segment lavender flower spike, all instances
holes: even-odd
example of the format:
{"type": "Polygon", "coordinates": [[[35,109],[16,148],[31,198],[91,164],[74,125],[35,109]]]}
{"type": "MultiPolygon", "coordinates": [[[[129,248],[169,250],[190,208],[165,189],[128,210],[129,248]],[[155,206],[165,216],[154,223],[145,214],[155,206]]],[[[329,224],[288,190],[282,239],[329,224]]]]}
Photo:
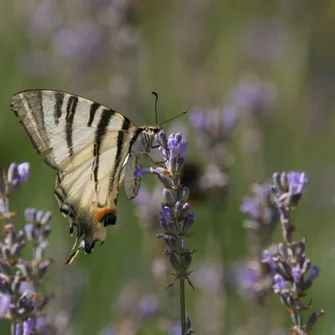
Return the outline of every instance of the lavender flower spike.
{"type": "Polygon", "coordinates": [[[308,335],[319,317],[326,313],[322,310],[311,314],[305,324],[303,324],[303,312],[311,308],[310,304],[303,303],[302,297],[306,296],[315,279],[320,274],[320,268],[311,265],[311,260],[307,258],[306,247],[307,240],[304,236],[297,243],[293,238],[294,227],[291,218],[291,213],[297,206],[305,189],[307,182],[307,177],[305,173],[301,172],[275,173],[273,176],[274,185],[272,187],[277,207],[279,211],[284,243],[278,244],[277,253],[271,256],[269,251],[265,251],[263,262],[269,263],[273,272],[275,284],[273,286],[274,292],[279,295],[282,303],[287,307],[293,322],[292,334],[297,335],[308,335]]]}
{"type": "Polygon", "coordinates": [[[11,321],[11,331],[12,335],[30,335],[38,333],[42,333],[37,321],[46,315],[44,309],[51,296],[43,296],[40,292],[41,285],[51,264],[51,259],[44,259],[44,250],[48,244],[47,239],[51,231],[51,227],[48,223],[51,218],[51,212],[37,211],[34,209],[27,209],[25,213],[27,223],[24,230],[17,230],[12,220],[16,213],[10,211],[10,201],[15,189],[19,187],[23,181],[27,181],[30,177],[29,168],[29,163],[24,163],[20,164],[12,163],[9,168],[7,173],[0,177],[0,222],[3,226],[4,237],[0,239],[0,319],[6,319],[11,321]],[[33,258],[29,261],[23,259],[23,249],[30,246],[33,252],[33,258]]]}
{"type": "Polygon", "coordinates": [[[192,288],[194,288],[189,278],[191,271],[189,270],[192,260],[192,255],[197,250],[188,248],[185,241],[186,237],[191,235],[190,231],[194,223],[194,213],[188,211],[190,207],[187,201],[190,191],[186,186],[181,185],[181,174],[184,163],[187,146],[187,141],[180,133],[172,134],[167,138],[165,133],[162,129],[156,136],[162,158],[164,162],[164,167],[158,166],[135,172],[138,175],[149,172],[156,175],[164,186],[163,195],[165,200],[161,207],[161,211],[159,217],[163,233],[157,234],[157,238],[163,239],[167,246],[166,255],[169,259],[170,263],[174,270],[175,279],[180,281],[181,328],[183,335],[192,333],[190,326],[190,320],[186,313],[185,304],[185,281],[187,280],[192,288]]]}

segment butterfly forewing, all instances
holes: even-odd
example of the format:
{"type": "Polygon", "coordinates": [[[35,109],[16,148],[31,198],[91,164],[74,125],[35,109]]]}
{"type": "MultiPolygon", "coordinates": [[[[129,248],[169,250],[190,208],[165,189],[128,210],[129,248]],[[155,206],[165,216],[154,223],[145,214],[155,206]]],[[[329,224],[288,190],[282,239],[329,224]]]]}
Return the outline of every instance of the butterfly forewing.
{"type": "Polygon", "coordinates": [[[80,150],[85,148],[86,144],[96,141],[99,144],[106,132],[119,131],[124,128],[130,132],[135,132],[136,128],[129,120],[120,114],[91,100],[67,93],[49,90],[29,90],[15,94],[12,103],[12,107],[17,116],[26,116],[21,122],[32,142],[37,152],[40,153],[50,148],[55,149],[46,157],[46,162],[57,169],[61,166],[61,164],[80,150]]]}
{"type": "MultiPolygon", "coordinates": [[[[45,159],[46,163],[57,170],[56,191],[56,197],[60,204],[61,212],[70,217],[71,223],[70,231],[77,226],[77,240],[83,239],[85,251],[89,253],[97,240],[104,241],[106,225],[115,223],[117,195],[127,166],[124,162],[140,132],[130,120],[118,113],[93,101],[72,94],[49,90],[30,90],[17,93],[13,97],[12,108],[16,116],[20,118],[21,123],[38,153],[51,149],[45,159]]],[[[138,179],[130,178],[128,196],[138,192],[138,179]]],[[[75,257],[79,246],[77,241],[69,262],[75,257]]],[[[132,167],[128,168],[132,173],[137,164],[136,156],[132,161],[132,167]]],[[[150,151],[147,144],[143,150],[150,151]]]]}

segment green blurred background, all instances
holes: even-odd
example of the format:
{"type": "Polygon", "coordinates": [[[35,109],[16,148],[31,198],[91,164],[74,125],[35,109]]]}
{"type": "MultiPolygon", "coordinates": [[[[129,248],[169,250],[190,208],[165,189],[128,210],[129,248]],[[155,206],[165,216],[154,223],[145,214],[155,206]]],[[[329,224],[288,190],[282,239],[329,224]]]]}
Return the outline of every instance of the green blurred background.
{"type": "MultiPolygon", "coordinates": [[[[50,88],[76,93],[100,102],[128,116],[138,125],[154,123],[154,101],[150,91],[159,92],[159,116],[162,120],[198,106],[207,111],[231,105],[231,91],[244,80],[252,78],[271,87],[272,97],[268,107],[255,121],[242,110],[238,111],[238,124],[228,149],[233,159],[229,174],[230,184],[229,195],[222,195],[222,208],[215,210],[205,202],[195,202],[192,208],[196,213],[195,233],[189,240],[190,247],[198,247],[193,263],[194,277],[204,267],[215,269],[217,284],[198,285],[195,292],[187,288],[187,309],[197,334],[261,334],[261,328],[252,314],[253,302],[238,295],[234,289],[227,293],[223,288],[225,279],[220,270],[224,266],[247,258],[246,233],[241,224],[246,217],[239,210],[242,199],[249,191],[251,183],[269,180],[274,171],[305,171],[309,178],[309,185],[293,218],[297,229],[296,238],[307,235],[307,252],[313,263],[321,268],[321,276],[316,281],[306,302],[312,297],[312,311],[325,310],[327,315],[318,321],[315,334],[332,334],[334,330],[334,227],[335,157],[333,147],[335,139],[334,88],[335,80],[335,1],[264,0],[246,1],[236,0],[132,1],[128,0],[6,1],[0,3],[0,164],[4,169],[12,162],[30,161],[32,178],[22,188],[11,205],[18,213],[17,226],[24,226],[22,213],[27,206],[52,210],[54,216],[49,254],[55,261],[46,283],[47,291],[57,295],[51,305],[55,315],[71,305],[69,324],[64,334],[98,334],[105,326],[123,324],[121,334],[132,334],[130,316],[119,311],[124,299],[135,305],[144,294],[154,294],[159,301],[160,314],[142,327],[141,334],[164,334],[178,316],[178,285],[168,290],[164,287],[174,279],[171,275],[167,282],[156,280],[152,270],[154,260],[163,256],[164,243],[157,242],[153,233],[143,228],[135,212],[136,204],[126,199],[122,190],[120,195],[118,225],[116,229],[110,228],[104,246],[96,248],[91,256],[80,255],[73,266],[63,265],[74,240],[68,235],[68,221],[61,216],[53,194],[55,172],[47,167],[35,153],[26,135],[9,108],[12,94],[21,90],[33,88],[50,88]],[[216,287],[214,300],[212,287],[216,287]]],[[[291,325],[288,315],[276,296],[272,296],[268,311],[269,331],[288,330],[291,325]]],[[[200,158],[193,145],[197,136],[194,132],[188,138],[190,145],[187,159],[200,158]]],[[[0,321],[1,333],[8,334],[8,322],[0,321]]],[[[155,179],[147,175],[142,182],[152,185],[155,179]]],[[[188,117],[177,121],[187,127],[188,117]]]]}

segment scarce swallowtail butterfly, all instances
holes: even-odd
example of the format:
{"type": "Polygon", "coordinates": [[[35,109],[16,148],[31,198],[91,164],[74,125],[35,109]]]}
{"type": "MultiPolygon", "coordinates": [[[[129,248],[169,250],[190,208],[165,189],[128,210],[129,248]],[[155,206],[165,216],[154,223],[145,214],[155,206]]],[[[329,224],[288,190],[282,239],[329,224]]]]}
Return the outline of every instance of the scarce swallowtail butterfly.
{"type": "Polygon", "coordinates": [[[145,126],[138,128],[126,117],[98,103],[76,95],[52,90],[27,90],[15,94],[12,99],[11,108],[20,121],[38,154],[49,150],[44,162],[57,171],[55,194],[60,206],[61,213],[70,219],[70,234],[76,229],[76,240],[67,263],[71,263],[77,255],[79,250],[83,249],[86,253],[90,253],[97,241],[104,241],[106,234],[106,226],[116,224],[117,210],[117,201],[120,184],[124,181],[126,196],[130,199],[135,198],[139,191],[140,179],[133,174],[139,166],[138,161],[143,158],[148,158],[155,135],[161,130],[161,126],[145,126]]]}

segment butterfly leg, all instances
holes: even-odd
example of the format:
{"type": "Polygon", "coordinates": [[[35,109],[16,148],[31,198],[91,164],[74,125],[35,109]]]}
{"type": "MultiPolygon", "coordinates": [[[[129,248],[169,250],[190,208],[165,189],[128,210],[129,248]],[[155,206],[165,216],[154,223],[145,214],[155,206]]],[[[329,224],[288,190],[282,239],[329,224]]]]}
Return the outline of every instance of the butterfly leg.
{"type": "Polygon", "coordinates": [[[71,253],[67,261],[66,260],[66,264],[71,264],[74,260],[78,254],[79,251],[82,247],[83,249],[84,241],[80,238],[76,237],[75,243],[74,244],[71,250],[71,253]]]}

